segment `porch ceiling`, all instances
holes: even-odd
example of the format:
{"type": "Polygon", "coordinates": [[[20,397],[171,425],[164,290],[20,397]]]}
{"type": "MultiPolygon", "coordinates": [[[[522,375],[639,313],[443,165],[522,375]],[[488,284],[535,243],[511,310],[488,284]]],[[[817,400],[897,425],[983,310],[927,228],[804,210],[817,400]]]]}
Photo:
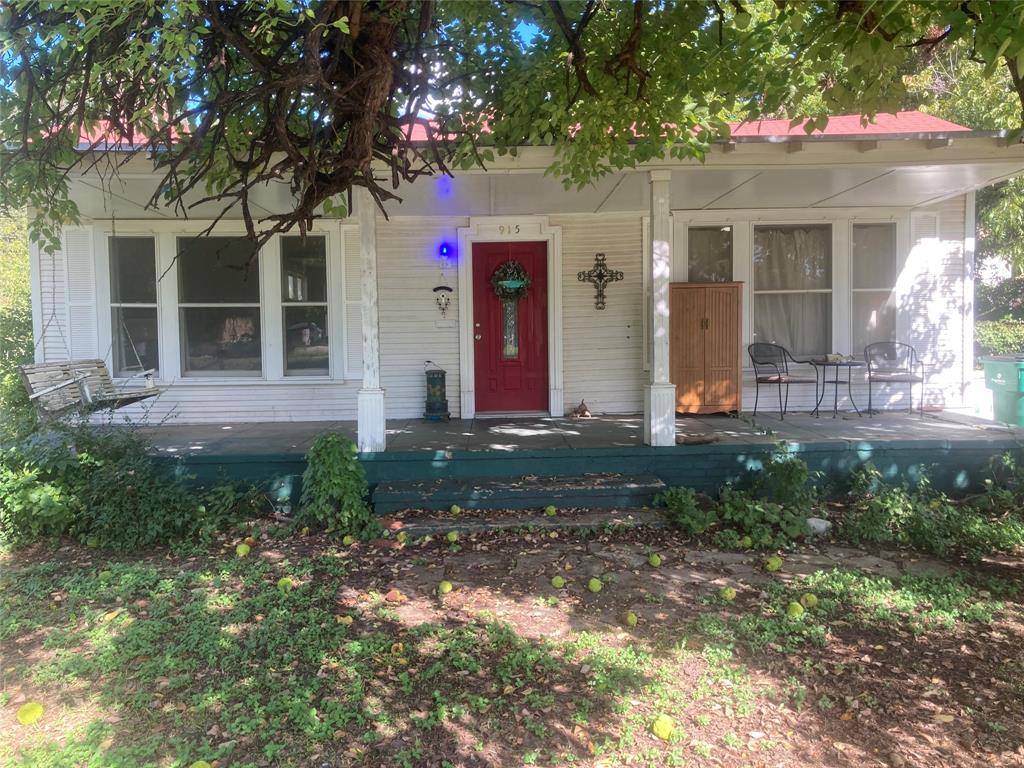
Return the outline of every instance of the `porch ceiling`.
{"type": "MultiPolygon", "coordinates": [[[[715,148],[703,165],[692,162],[657,166],[672,171],[671,206],[674,210],[882,208],[923,206],[1024,172],[1024,145],[1002,146],[1000,140],[976,138],[949,144],[944,140],[759,144],[744,143],[715,148]]],[[[487,171],[423,180],[398,190],[404,200],[388,205],[389,214],[399,216],[465,216],[635,212],[649,211],[649,185],[645,169],[609,175],[579,190],[567,191],[561,182],[542,173],[553,157],[542,148],[527,148],[515,159],[501,158],[487,171]]],[[[158,181],[142,158],[137,158],[115,179],[94,174],[71,181],[72,194],[85,217],[96,219],[174,219],[183,216],[173,209],[147,210],[145,206],[158,181]]],[[[287,183],[273,183],[251,195],[258,214],[288,210],[292,200],[287,183]]],[[[188,206],[187,217],[202,220],[219,216],[223,206],[213,201],[188,206]]],[[[227,218],[239,216],[234,210],[227,218]]]]}

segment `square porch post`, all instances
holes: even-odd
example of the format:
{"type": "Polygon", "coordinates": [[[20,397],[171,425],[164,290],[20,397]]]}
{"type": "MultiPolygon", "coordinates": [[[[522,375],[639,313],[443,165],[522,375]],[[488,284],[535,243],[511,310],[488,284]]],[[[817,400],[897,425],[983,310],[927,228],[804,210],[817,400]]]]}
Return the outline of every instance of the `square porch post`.
{"type": "Polygon", "coordinates": [[[669,377],[669,316],[672,255],[671,248],[670,189],[671,171],[655,170],[649,172],[651,195],[650,228],[651,235],[649,261],[645,258],[645,268],[651,269],[651,303],[645,310],[650,312],[650,379],[644,394],[644,443],[654,446],[675,446],[675,418],[676,390],[669,377]]]}
{"type": "Polygon", "coordinates": [[[360,234],[361,291],[360,302],[362,333],[362,385],[357,396],[357,439],[359,450],[363,452],[380,452],[385,450],[385,393],[380,384],[380,368],[376,229],[376,211],[374,202],[368,191],[360,189],[355,196],[356,210],[360,234]]]}

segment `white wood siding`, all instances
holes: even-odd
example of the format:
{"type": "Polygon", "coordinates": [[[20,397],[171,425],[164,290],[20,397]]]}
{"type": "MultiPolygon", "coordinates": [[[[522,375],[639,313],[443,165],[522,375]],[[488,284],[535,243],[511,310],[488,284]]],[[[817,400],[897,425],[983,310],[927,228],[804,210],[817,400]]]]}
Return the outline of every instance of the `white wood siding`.
{"type": "Polygon", "coordinates": [[[565,406],[568,411],[584,399],[593,413],[633,413],[641,410],[643,387],[647,377],[643,370],[643,344],[642,217],[638,215],[568,215],[551,218],[551,225],[562,227],[563,317],[563,350],[565,406]],[[622,270],[624,279],[610,284],[606,290],[606,309],[596,310],[594,304],[595,289],[592,283],[577,281],[578,272],[593,269],[595,253],[605,253],[609,269],[622,270]]]}
{"type": "MultiPolygon", "coordinates": [[[[585,399],[594,413],[634,413],[640,411],[644,383],[642,329],[642,214],[566,214],[551,217],[550,224],[562,230],[564,388],[566,409],[585,399]],[[624,271],[624,279],[607,287],[607,308],[595,310],[593,284],[578,282],[576,273],[592,268],[595,253],[605,253],[610,268],[624,271]]],[[[396,217],[377,220],[381,369],[388,419],[421,417],[425,399],[424,362],[430,360],[447,370],[448,401],[453,416],[459,416],[459,300],[461,292],[454,258],[443,280],[455,289],[447,318],[441,319],[432,289],[442,281],[438,250],[441,242],[457,243],[457,229],[470,223],[463,217],[396,217]]],[[[356,416],[356,394],[360,386],[361,334],[359,315],[359,232],[348,223],[340,228],[344,250],[344,348],[342,381],[223,381],[177,380],[166,383],[166,393],[142,406],[122,410],[114,418],[144,418],[151,423],[224,423],[256,421],[353,420],[356,416]]],[[[906,222],[907,264],[900,278],[902,332],[932,364],[927,391],[929,405],[952,407],[961,405],[965,379],[970,373],[964,317],[972,308],[964,299],[965,272],[964,239],[965,197],[957,197],[934,207],[913,212],[906,222]],[[940,238],[930,240],[923,236],[928,214],[937,214],[940,238]]],[[[97,354],[109,357],[109,350],[98,349],[96,318],[105,311],[85,294],[99,290],[107,277],[81,265],[81,249],[73,269],[64,251],[51,255],[32,250],[38,283],[39,358],[50,360],[97,354]]],[[[807,409],[813,399],[813,386],[793,388],[789,407],[807,409]]],[[[892,392],[881,392],[875,405],[902,406],[906,401],[905,388],[894,387],[892,392]]],[[[751,411],[754,399],[753,378],[748,370],[744,390],[744,411],[751,411]]],[[[774,392],[762,389],[761,408],[772,410],[774,392]]],[[[862,383],[854,391],[858,404],[866,407],[867,393],[862,383]]],[[[849,304],[848,294],[838,300],[849,304]]]]}
{"type": "MultiPolygon", "coordinates": [[[[381,385],[385,390],[386,418],[415,418],[423,415],[426,393],[424,366],[427,359],[446,370],[447,396],[452,416],[457,418],[459,410],[459,336],[458,319],[460,287],[454,258],[446,274],[444,283],[455,288],[446,318],[441,318],[432,289],[442,281],[438,247],[444,242],[457,243],[457,228],[469,225],[466,218],[428,218],[394,217],[389,221],[378,218],[377,229],[381,385]]],[[[469,257],[458,253],[458,258],[469,257]]]]}
{"type": "Polygon", "coordinates": [[[348,421],[356,419],[355,398],[359,382],[314,382],[291,383],[249,382],[218,384],[204,384],[180,379],[165,385],[166,389],[159,397],[119,410],[112,415],[112,421],[143,421],[149,424],[231,423],[274,421],[348,421]]]}

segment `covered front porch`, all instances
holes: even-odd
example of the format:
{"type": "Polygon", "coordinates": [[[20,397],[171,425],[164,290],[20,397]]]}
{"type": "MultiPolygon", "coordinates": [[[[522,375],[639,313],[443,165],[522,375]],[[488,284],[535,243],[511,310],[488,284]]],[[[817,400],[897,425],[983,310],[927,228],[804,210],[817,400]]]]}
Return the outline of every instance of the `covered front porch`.
{"type": "MultiPolygon", "coordinates": [[[[528,148],[479,172],[429,180],[401,191],[386,220],[366,196],[357,194],[352,216],[317,222],[319,300],[297,308],[284,295],[287,237],[269,243],[259,255],[259,289],[241,311],[190,302],[186,284],[206,284],[197,266],[174,261],[178,247],[203,231],[217,210],[195,207],[191,223],[138,206],[149,170],[104,185],[86,175],[73,181],[87,225],[68,231],[60,258],[36,254],[40,301],[36,319],[45,359],[106,357],[112,370],[119,368],[110,349],[138,348],[139,331],[119,340],[111,319],[120,306],[109,290],[111,245],[130,238],[134,256],[156,261],[149,291],[160,300],[145,308],[148,347],[163,395],[124,415],[161,424],[169,440],[192,429],[173,423],[215,425],[208,440],[233,439],[251,430],[247,422],[321,420],[310,432],[334,424],[353,433],[362,452],[383,457],[419,448],[459,452],[524,450],[520,439],[531,435],[551,449],[587,450],[589,436],[600,435],[606,449],[658,446],[675,452],[677,431],[687,435],[692,426],[673,417],[692,386],[672,369],[673,340],[695,338],[671,307],[673,286],[731,282],[738,287],[731,315],[731,342],[701,347],[728,351],[726,395],[701,407],[750,412],[756,391],[745,348],[753,341],[774,341],[799,354],[861,356],[867,336],[912,343],[928,365],[926,382],[913,394],[932,408],[960,408],[972,376],[973,189],[1022,171],[1024,150],[990,134],[913,132],[914,121],[890,133],[750,136],[715,145],[703,164],[668,160],[609,175],[571,193],[544,172],[552,160],[545,148],[528,148]],[[545,324],[534,336],[543,351],[533,369],[539,401],[528,407],[481,402],[476,351],[500,337],[478,329],[473,294],[479,284],[488,290],[487,269],[472,270],[474,244],[545,245],[545,279],[545,324]],[[447,410],[471,422],[424,432],[407,421],[425,411],[425,365],[447,370],[447,410]],[[540,427],[476,422],[471,417],[490,410],[549,414],[540,427]],[[594,413],[642,414],[586,426],[558,420],[583,399],[594,413]],[[287,326],[284,317],[301,311],[315,314],[317,335],[287,326]],[[598,256],[618,278],[607,287],[607,301],[597,299],[598,256]],[[59,297],[67,293],[96,300],[72,306],[59,297]],[[201,328],[186,321],[199,316],[213,318],[201,328]],[[815,272],[814,281],[801,278],[804,266],[815,272]]],[[[274,183],[261,203],[271,213],[288,205],[287,189],[274,183]]],[[[875,400],[875,407],[904,408],[910,394],[899,389],[875,400]]],[[[777,438],[726,420],[740,439],[772,443],[777,438]]],[[[789,407],[808,409],[816,389],[796,387],[789,407]]],[[[848,392],[861,408],[868,402],[860,371],[848,392]]],[[[224,221],[211,236],[237,236],[237,222],[224,221]]],[[[711,318],[690,313],[704,331],[711,318]]],[[[712,365],[699,378],[702,393],[712,365]]]]}
{"type": "MultiPolygon", "coordinates": [[[[680,446],[707,445],[775,445],[779,443],[835,442],[865,444],[903,443],[930,440],[954,443],[979,440],[1010,441],[1024,439],[1024,429],[950,412],[917,414],[887,413],[865,418],[843,412],[837,418],[790,412],[783,421],[775,413],[759,414],[756,421],[748,416],[708,415],[677,418],[677,441],[680,446]]],[[[433,452],[452,454],[459,452],[494,452],[512,454],[542,450],[585,451],[596,449],[638,448],[643,446],[643,415],[637,414],[580,418],[522,417],[455,419],[446,423],[408,419],[388,420],[386,453],[433,452]]],[[[292,455],[305,454],[318,434],[332,430],[356,439],[357,423],[353,421],[331,422],[265,422],[187,425],[164,424],[158,427],[139,427],[160,455],[188,457],[292,455]]]]}
{"type": "MultiPolygon", "coordinates": [[[[512,487],[541,479],[616,477],[627,483],[639,478],[650,488],[688,486],[714,495],[724,484],[741,482],[778,450],[800,457],[827,482],[841,485],[851,472],[871,461],[889,482],[914,481],[926,472],[936,485],[953,492],[978,488],[995,456],[1019,449],[1024,430],[950,412],[928,412],[924,414],[886,413],[871,418],[845,414],[833,419],[792,412],[783,421],[775,414],[753,418],[712,415],[676,419],[678,443],[658,449],[645,444],[643,415],[610,416],[585,419],[559,418],[483,418],[438,422],[389,420],[386,451],[359,454],[377,504],[386,509],[379,496],[403,484],[407,499],[415,498],[418,487],[428,495],[444,485],[473,489],[475,483],[512,487]]],[[[319,433],[337,430],[355,439],[358,426],[353,422],[297,422],[143,427],[157,454],[203,483],[232,479],[280,487],[283,478],[293,504],[297,499],[297,482],[305,467],[305,453],[319,433]]],[[[587,506],[590,501],[582,491],[575,506],[587,506]]],[[[630,498],[648,504],[654,493],[630,498]]]]}

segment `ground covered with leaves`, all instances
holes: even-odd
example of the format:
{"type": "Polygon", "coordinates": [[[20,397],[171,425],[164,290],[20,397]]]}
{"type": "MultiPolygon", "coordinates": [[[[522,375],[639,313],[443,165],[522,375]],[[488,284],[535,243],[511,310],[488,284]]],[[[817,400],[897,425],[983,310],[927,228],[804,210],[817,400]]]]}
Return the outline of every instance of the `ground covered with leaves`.
{"type": "Polygon", "coordinates": [[[23,550],[0,561],[0,764],[16,766],[278,766],[807,766],[1004,766],[1024,763],[1024,615],[1019,564],[1013,560],[973,567],[823,545],[784,555],[779,571],[765,569],[765,553],[715,551],[664,529],[630,528],[504,531],[354,543],[263,526],[240,557],[235,550],[247,531],[200,550],[155,551],[120,557],[78,545],[23,550]]]}

